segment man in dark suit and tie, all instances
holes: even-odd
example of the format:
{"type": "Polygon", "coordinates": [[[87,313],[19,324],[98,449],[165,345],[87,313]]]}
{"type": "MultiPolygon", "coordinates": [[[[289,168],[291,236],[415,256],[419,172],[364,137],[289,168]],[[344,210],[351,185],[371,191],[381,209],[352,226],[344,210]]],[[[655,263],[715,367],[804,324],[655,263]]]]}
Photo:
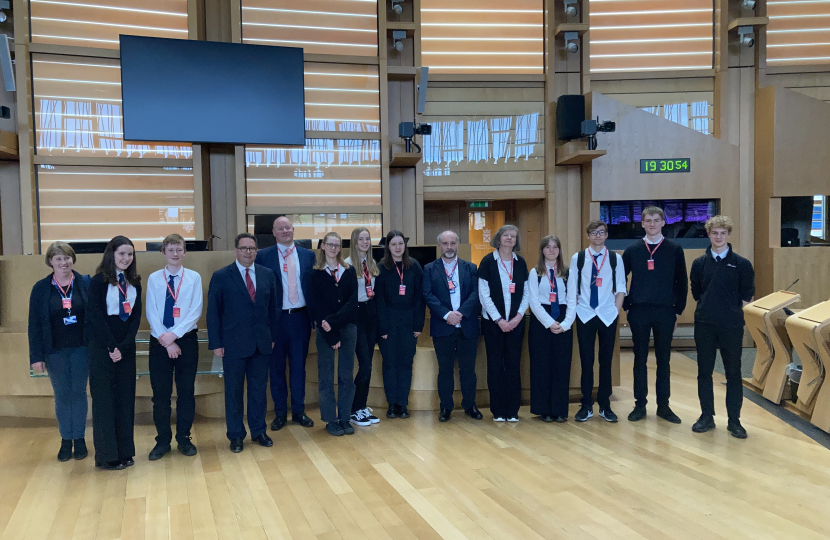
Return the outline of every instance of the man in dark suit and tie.
{"type": "Polygon", "coordinates": [[[277,329],[277,309],[276,280],[272,271],[254,262],[257,250],[256,238],[248,233],[241,233],[235,238],[236,261],[228,266],[216,271],[211,278],[208,297],[207,325],[209,336],[209,348],[223,360],[227,433],[231,451],[237,453],[243,451],[243,440],[246,434],[243,422],[243,401],[244,387],[247,379],[248,426],[251,432],[252,440],[265,447],[273,446],[273,442],[266,433],[266,421],[268,358],[272,351],[277,329]]]}
{"type": "Polygon", "coordinates": [[[276,416],[270,427],[274,432],[285,426],[287,419],[287,406],[288,392],[286,376],[286,366],[289,371],[292,421],[305,427],[313,427],[314,423],[304,412],[305,383],[306,379],[306,362],[312,325],[307,308],[310,292],[310,276],[316,258],[312,251],[295,245],[293,224],[286,216],[275,218],[272,232],[277,242],[275,246],[266,248],[257,254],[255,262],[272,270],[276,277],[276,315],[279,327],[275,336],[275,346],[270,358],[270,385],[276,416]]]}
{"type": "Polygon", "coordinates": [[[468,416],[478,420],[484,417],[475,405],[476,389],[475,363],[478,345],[480,305],[476,275],[476,265],[459,259],[457,255],[459,239],[457,233],[448,230],[437,236],[442,258],[425,265],[423,275],[423,295],[431,313],[430,328],[439,367],[437,384],[440,401],[439,421],[444,422],[449,420],[453,409],[454,367],[456,356],[458,359],[462,396],[462,406],[468,416]]]}

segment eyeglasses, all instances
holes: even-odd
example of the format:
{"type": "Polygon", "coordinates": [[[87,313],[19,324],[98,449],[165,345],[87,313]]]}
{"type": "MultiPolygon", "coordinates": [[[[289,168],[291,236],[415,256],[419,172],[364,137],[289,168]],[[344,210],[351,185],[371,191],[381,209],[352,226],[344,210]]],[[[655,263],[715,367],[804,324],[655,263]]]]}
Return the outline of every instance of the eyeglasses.
{"type": "Polygon", "coordinates": [[[322,244],[327,248],[333,249],[340,248],[342,244],[326,243],[322,244]]]}
{"type": "Polygon", "coordinates": [[[590,237],[603,237],[607,235],[607,231],[599,229],[601,230],[595,230],[590,233],[589,234],[590,237]]]}
{"type": "Polygon", "coordinates": [[[259,249],[256,247],[237,247],[236,249],[242,252],[247,253],[252,253],[257,251],[259,249]]]}

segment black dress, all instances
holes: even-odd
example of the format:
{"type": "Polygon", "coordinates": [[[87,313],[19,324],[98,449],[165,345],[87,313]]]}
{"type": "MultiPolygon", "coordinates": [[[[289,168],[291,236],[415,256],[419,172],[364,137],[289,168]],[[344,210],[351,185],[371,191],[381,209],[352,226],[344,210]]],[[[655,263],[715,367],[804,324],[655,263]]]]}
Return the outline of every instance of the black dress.
{"type": "Polygon", "coordinates": [[[92,399],[93,434],[96,464],[128,459],[135,455],[134,436],[134,421],[136,378],[136,336],[142,315],[141,286],[136,287],[136,299],[128,319],[123,322],[118,315],[107,315],[107,299],[108,285],[101,274],[96,274],[90,281],[86,320],[89,342],[90,391],[92,399]],[[108,353],[116,348],[122,353],[121,361],[113,362],[108,353]]]}

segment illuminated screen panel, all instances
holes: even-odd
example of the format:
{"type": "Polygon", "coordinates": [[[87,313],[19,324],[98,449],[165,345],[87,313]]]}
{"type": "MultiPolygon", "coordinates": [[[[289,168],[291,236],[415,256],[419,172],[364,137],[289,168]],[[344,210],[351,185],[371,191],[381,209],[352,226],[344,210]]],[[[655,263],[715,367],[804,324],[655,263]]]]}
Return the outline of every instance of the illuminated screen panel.
{"type": "Polygon", "coordinates": [[[377,0],[242,0],[242,43],[302,47],[306,53],[369,56],[378,56],[377,17],[377,0]]]}
{"type": "Polygon", "coordinates": [[[263,207],[274,206],[377,206],[381,205],[380,141],[368,140],[333,140],[316,139],[308,140],[305,148],[246,146],[247,205],[263,207]]]}
{"type": "Polygon", "coordinates": [[[378,132],[380,123],[378,66],[341,64],[314,63],[306,62],[304,68],[306,129],[320,131],[367,132],[378,132]]]}
{"type": "MultiPolygon", "coordinates": [[[[316,248],[318,240],[323,238],[326,233],[332,231],[336,232],[345,240],[349,240],[353,229],[357,227],[366,227],[371,234],[373,246],[377,244],[384,235],[382,228],[382,213],[364,214],[354,214],[333,213],[329,214],[285,214],[293,223],[295,240],[312,240],[312,248],[316,248]]],[[[265,227],[269,230],[257,231],[255,225],[257,215],[248,215],[248,233],[266,236],[270,233],[270,227],[265,227]]],[[[346,250],[344,258],[348,256],[348,250],[346,250]]],[[[273,246],[273,241],[268,244],[273,246]]]]}
{"type": "Polygon", "coordinates": [[[30,0],[31,41],[36,43],[119,49],[119,34],[188,39],[187,0],[30,0]]]}
{"type": "Polygon", "coordinates": [[[508,3],[496,0],[455,0],[451,3],[443,0],[421,0],[421,29],[422,63],[435,73],[484,74],[537,74],[543,72],[543,0],[514,0],[508,3]]]}
{"type": "Polygon", "coordinates": [[[713,4],[711,0],[590,0],[590,56],[592,73],[613,72],[664,71],[699,69],[711,69],[713,65],[713,4]]]}
{"type": "Polygon", "coordinates": [[[178,233],[188,240],[195,239],[194,195],[192,170],[188,168],[68,166],[39,165],[36,169],[37,175],[41,246],[42,252],[53,242],[59,240],[70,242],[108,241],[116,235],[124,235],[130,238],[139,250],[143,250],[147,241],[159,242],[170,233],[178,233]]]}
{"type": "Polygon", "coordinates": [[[767,4],[767,14],[770,20],[767,29],[767,61],[770,66],[777,66],[830,63],[830,2],[822,1],[787,0],[769,0],[767,4]]]}
{"type": "Polygon", "coordinates": [[[192,149],[189,144],[175,143],[131,142],[123,140],[123,127],[120,65],[117,59],[94,58],[43,54],[32,54],[32,67],[36,144],[36,154],[44,156],[150,157],[155,158],[192,158],[192,149]]]}

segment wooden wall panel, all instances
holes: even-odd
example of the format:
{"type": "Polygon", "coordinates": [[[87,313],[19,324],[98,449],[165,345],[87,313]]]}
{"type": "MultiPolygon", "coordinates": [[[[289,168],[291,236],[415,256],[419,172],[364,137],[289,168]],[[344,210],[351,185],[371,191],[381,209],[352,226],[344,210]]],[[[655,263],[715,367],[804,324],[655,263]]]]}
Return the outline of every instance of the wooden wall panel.
{"type": "Polygon", "coordinates": [[[380,128],[378,65],[337,64],[306,62],[304,68],[306,130],[325,131],[378,132],[380,128]]]}
{"type": "Polygon", "coordinates": [[[808,2],[796,0],[779,0],[766,3],[769,22],[766,32],[767,36],[767,61],[771,67],[781,66],[826,64],[830,63],[830,2],[808,2]]]}

